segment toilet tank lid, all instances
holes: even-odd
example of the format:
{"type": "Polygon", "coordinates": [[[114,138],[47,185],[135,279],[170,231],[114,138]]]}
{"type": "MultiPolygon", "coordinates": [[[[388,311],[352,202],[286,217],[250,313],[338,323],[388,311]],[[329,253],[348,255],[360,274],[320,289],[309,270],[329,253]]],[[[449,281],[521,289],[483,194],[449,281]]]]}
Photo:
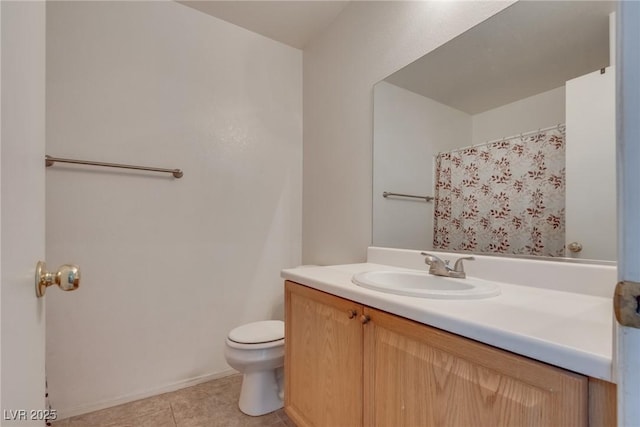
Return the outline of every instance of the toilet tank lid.
{"type": "Polygon", "coordinates": [[[250,323],[237,327],[230,331],[228,338],[232,341],[245,344],[254,344],[270,342],[284,339],[284,322],[279,320],[269,320],[250,323]]]}

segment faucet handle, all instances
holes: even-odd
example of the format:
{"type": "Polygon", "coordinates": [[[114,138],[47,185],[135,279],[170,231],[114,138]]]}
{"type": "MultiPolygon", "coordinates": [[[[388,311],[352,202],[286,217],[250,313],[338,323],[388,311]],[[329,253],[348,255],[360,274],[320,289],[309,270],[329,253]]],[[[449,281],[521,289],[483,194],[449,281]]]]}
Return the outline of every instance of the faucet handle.
{"type": "Polygon", "coordinates": [[[457,272],[464,272],[464,268],[463,261],[466,260],[472,261],[476,259],[472,256],[468,256],[466,257],[462,257],[456,260],[453,270],[457,272]]]}
{"type": "Polygon", "coordinates": [[[421,255],[425,256],[425,263],[429,265],[431,265],[432,262],[440,262],[444,264],[444,261],[438,257],[432,254],[425,252],[421,252],[421,255]]]}
{"type": "Polygon", "coordinates": [[[449,273],[451,270],[447,263],[437,256],[426,252],[421,252],[421,255],[425,256],[425,262],[429,267],[429,274],[432,274],[442,276],[449,276],[449,273]]]}

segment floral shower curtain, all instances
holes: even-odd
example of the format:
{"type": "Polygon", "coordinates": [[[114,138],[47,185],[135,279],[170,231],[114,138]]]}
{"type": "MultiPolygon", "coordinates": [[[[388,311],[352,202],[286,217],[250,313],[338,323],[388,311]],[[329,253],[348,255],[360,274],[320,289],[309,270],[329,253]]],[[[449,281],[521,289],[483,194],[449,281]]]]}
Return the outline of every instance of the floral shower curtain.
{"type": "Polygon", "coordinates": [[[531,133],[527,136],[518,136],[476,147],[472,147],[439,154],[436,158],[436,179],[434,219],[434,249],[553,256],[564,256],[565,234],[565,131],[563,124],[548,130],[531,133]]]}

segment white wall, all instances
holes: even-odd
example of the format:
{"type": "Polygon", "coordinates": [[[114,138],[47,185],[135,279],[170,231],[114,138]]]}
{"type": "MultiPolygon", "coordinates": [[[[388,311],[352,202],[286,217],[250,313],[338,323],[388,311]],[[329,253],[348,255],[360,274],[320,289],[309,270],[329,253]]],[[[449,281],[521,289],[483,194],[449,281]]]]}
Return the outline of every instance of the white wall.
{"type": "Polygon", "coordinates": [[[381,197],[384,191],[418,195],[434,195],[434,156],[438,153],[470,144],[471,135],[471,116],[465,113],[410,91],[382,81],[374,86],[374,94],[373,175],[373,244],[377,246],[399,247],[410,249],[431,249],[433,241],[433,203],[417,200],[381,197]]]}
{"type": "Polygon", "coordinates": [[[325,32],[311,41],[304,50],[303,78],[304,104],[303,203],[303,259],[304,263],[331,264],[363,261],[372,236],[372,175],[373,85],[387,76],[511,4],[513,2],[454,2],[426,1],[422,2],[351,2],[325,32]]]}
{"type": "Polygon", "coordinates": [[[472,144],[477,144],[505,137],[509,137],[522,133],[552,126],[565,122],[565,86],[557,88],[492,109],[472,116],[473,128],[472,144]]]}
{"type": "Polygon", "coordinates": [[[301,244],[302,52],[232,25],[175,2],[50,2],[47,6],[47,153],[56,156],[184,169],[184,177],[59,165],[47,169],[47,263],[52,267],[65,262],[79,263],[83,271],[80,290],[64,294],[57,289],[47,293],[47,369],[52,404],[65,416],[107,406],[229,372],[222,352],[227,331],[243,322],[282,317],[283,295],[279,269],[299,265],[301,244]]]}

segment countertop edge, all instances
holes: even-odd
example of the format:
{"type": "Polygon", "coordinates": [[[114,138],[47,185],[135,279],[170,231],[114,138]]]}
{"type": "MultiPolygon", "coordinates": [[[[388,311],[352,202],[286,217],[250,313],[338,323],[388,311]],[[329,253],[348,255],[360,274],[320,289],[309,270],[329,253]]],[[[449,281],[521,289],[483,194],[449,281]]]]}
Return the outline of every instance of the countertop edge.
{"type": "Polygon", "coordinates": [[[434,327],[545,363],[581,374],[613,383],[612,360],[601,355],[592,353],[579,348],[567,346],[557,342],[546,341],[475,322],[437,313],[427,309],[420,310],[397,301],[390,302],[386,294],[359,288],[350,289],[342,284],[316,278],[307,268],[283,269],[280,277],[339,297],[344,298],[430,326],[434,327]]]}

